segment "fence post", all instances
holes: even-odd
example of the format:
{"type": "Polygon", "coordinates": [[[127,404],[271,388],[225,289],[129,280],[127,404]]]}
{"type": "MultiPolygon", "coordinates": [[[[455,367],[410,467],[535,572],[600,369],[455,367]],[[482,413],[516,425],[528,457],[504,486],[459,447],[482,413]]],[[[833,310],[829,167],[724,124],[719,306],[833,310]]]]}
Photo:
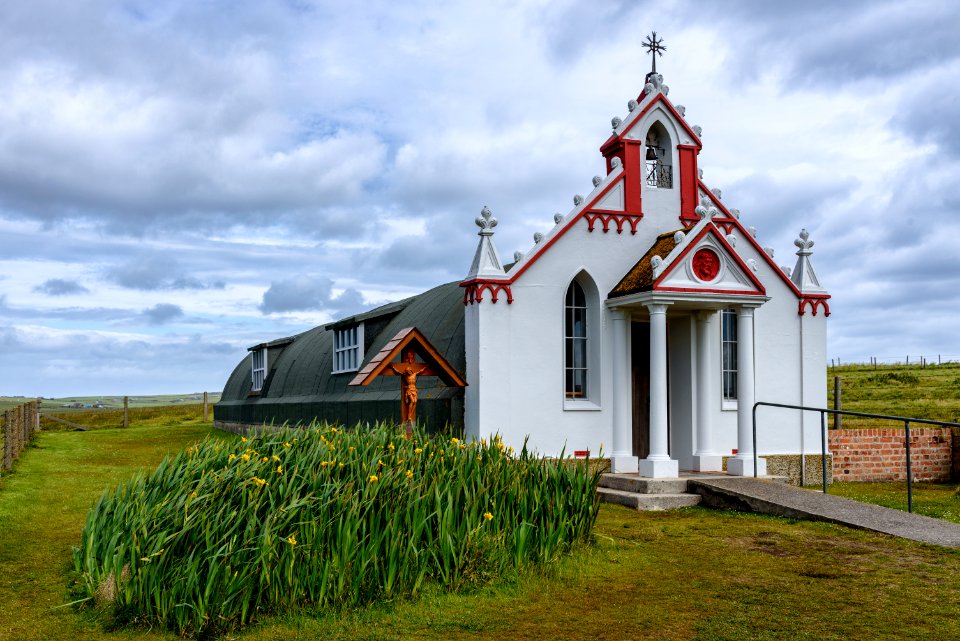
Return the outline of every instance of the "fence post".
{"type": "Polygon", "coordinates": [[[904,421],[905,433],[906,466],[908,501],[908,512],[912,513],[912,480],[911,457],[910,432],[909,421],[904,421]]]}
{"type": "Polygon", "coordinates": [[[122,428],[128,428],[129,424],[128,401],[128,396],[124,396],[123,401],[123,423],[122,428]]]}
{"type": "Polygon", "coordinates": [[[41,431],[41,415],[42,399],[38,398],[36,402],[36,432],[41,431]]]}
{"type": "Polygon", "coordinates": [[[23,405],[18,405],[15,411],[15,424],[14,428],[15,434],[15,442],[16,448],[13,457],[18,458],[23,449],[23,405]]]}
{"type": "Polygon", "coordinates": [[[4,470],[10,470],[12,466],[13,434],[13,428],[11,410],[4,411],[4,437],[5,441],[4,454],[4,470]]]}
{"type": "Polygon", "coordinates": [[[203,422],[208,422],[208,392],[204,391],[203,394],[203,422]]]}
{"type": "MultiPolygon", "coordinates": [[[[842,409],[842,398],[841,400],[842,388],[841,381],[839,376],[834,376],[834,410],[838,412],[842,409]]],[[[842,415],[837,412],[834,416],[834,429],[842,429],[842,415]]]]}

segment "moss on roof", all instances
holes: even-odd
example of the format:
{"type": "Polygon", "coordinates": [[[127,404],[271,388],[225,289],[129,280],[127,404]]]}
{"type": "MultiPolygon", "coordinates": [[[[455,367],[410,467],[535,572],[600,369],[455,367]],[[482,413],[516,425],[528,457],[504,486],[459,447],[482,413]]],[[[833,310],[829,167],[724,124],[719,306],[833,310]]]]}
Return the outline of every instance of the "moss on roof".
{"type": "Polygon", "coordinates": [[[674,238],[677,231],[685,231],[681,229],[661,234],[638,262],[632,267],[615,287],[608,293],[608,298],[616,298],[640,292],[653,290],[654,274],[651,260],[655,255],[665,259],[676,245],[674,238]]]}

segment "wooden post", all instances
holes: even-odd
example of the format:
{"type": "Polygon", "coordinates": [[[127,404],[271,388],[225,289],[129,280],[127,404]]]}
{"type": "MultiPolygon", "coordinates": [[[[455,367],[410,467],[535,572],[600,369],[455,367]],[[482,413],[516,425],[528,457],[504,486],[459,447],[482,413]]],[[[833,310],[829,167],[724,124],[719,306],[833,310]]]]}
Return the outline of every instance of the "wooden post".
{"type": "Polygon", "coordinates": [[[4,441],[5,445],[4,450],[4,470],[10,470],[12,466],[13,436],[13,429],[11,411],[8,410],[4,412],[4,441]]]}
{"type": "Polygon", "coordinates": [[[41,429],[41,413],[42,399],[38,398],[36,402],[36,432],[39,432],[41,429]]]}
{"type": "Polygon", "coordinates": [[[208,422],[208,394],[205,390],[203,393],[203,422],[208,422]]]}
{"type": "Polygon", "coordinates": [[[128,396],[124,396],[123,403],[123,428],[129,428],[129,421],[128,400],[128,396]]]}
{"type": "MultiPolygon", "coordinates": [[[[834,410],[840,411],[842,408],[841,392],[842,390],[841,381],[839,376],[834,376],[834,410]]],[[[834,429],[842,429],[842,415],[838,414],[834,414],[834,429]]]]}
{"type": "Polygon", "coordinates": [[[18,458],[23,449],[23,405],[18,405],[15,409],[15,415],[14,413],[15,423],[14,427],[15,437],[15,445],[14,458],[18,458]]]}

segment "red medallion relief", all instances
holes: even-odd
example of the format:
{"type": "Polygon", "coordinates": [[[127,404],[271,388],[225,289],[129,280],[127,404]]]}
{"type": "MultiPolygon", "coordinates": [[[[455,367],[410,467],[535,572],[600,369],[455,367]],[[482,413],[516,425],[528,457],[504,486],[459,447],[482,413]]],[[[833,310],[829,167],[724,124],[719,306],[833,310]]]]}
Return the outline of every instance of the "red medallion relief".
{"type": "Polygon", "coordinates": [[[703,282],[710,282],[716,279],[720,270],[720,260],[716,253],[712,250],[707,248],[702,248],[695,253],[692,260],[692,267],[694,275],[703,282]]]}

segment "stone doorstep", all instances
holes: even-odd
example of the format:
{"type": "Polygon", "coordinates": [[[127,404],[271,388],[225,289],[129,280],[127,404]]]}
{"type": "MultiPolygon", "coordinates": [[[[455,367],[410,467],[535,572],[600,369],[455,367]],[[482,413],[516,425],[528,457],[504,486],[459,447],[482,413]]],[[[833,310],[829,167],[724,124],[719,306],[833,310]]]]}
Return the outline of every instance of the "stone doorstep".
{"type": "Polygon", "coordinates": [[[671,479],[656,479],[640,477],[636,475],[607,473],[601,476],[599,487],[640,494],[682,494],[687,492],[687,479],[683,478],[671,479]]]}
{"type": "MultiPolygon", "coordinates": [[[[650,511],[670,510],[696,505],[701,502],[701,496],[689,489],[688,482],[692,480],[706,480],[736,478],[723,473],[696,473],[685,473],[679,478],[657,479],[641,477],[636,474],[621,474],[611,473],[603,474],[598,484],[597,492],[601,501],[623,505],[637,510],[650,511]]],[[[788,478],[784,476],[764,476],[763,480],[786,483],[788,478]]]]}
{"type": "Polygon", "coordinates": [[[677,509],[697,505],[703,498],[697,494],[673,493],[643,494],[604,487],[598,487],[597,491],[601,501],[616,504],[643,511],[660,511],[677,509]]]}

